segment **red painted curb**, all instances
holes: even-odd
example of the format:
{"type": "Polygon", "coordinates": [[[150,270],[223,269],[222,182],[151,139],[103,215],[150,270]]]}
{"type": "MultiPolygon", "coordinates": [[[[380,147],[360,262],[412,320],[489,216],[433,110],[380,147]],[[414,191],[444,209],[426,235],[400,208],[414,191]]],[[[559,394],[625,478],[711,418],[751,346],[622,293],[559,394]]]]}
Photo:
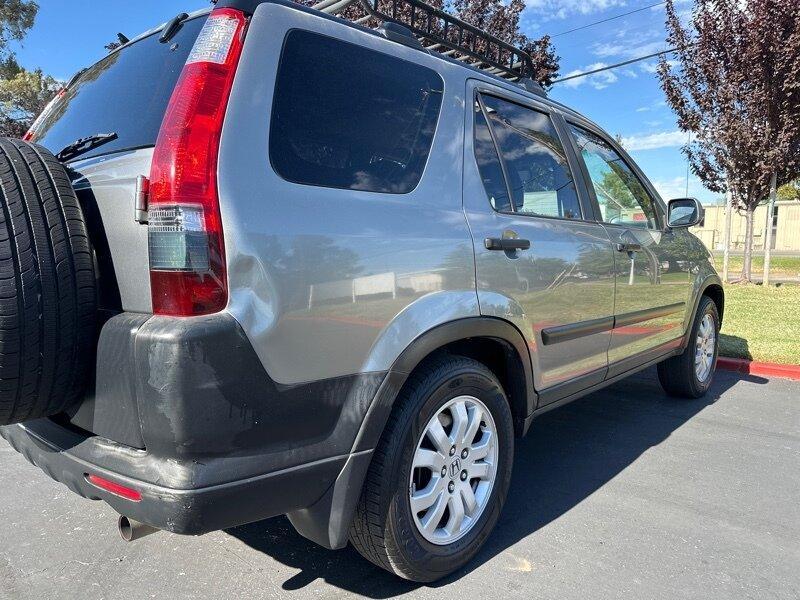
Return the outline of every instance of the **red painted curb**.
{"type": "Polygon", "coordinates": [[[722,369],[734,371],[746,374],[759,375],[771,377],[787,378],[794,380],[800,380],[800,365],[790,365],[774,363],[759,362],[736,358],[718,357],[717,366],[722,369]]]}

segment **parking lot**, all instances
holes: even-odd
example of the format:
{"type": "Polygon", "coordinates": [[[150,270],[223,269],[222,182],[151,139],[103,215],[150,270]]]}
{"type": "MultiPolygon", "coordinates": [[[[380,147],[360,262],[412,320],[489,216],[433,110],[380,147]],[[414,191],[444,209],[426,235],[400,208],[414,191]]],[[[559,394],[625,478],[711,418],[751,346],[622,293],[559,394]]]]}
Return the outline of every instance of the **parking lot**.
{"type": "Polygon", "coordinates": [[[118,537],[114,512],[102,503],[83,500],[49,479],[0,440],[0,599],[32,598],[271,598],[289,594],[299,598],[324,598],[356,595],[382,599],[402,595],[427,598],[796,598],[800,592],[800,382],[761,379],[720,372],[710,395],[701,401],[675,401],[664,397],[652,370],[541,417],[517,447],[513,487],[498,528],[480,554],[467,568],[433,587],[406,583],[363,561],[353,549],[329,553],[300,537],[283,517],[193,539],[160,533],[127,545],[118,537]]]}

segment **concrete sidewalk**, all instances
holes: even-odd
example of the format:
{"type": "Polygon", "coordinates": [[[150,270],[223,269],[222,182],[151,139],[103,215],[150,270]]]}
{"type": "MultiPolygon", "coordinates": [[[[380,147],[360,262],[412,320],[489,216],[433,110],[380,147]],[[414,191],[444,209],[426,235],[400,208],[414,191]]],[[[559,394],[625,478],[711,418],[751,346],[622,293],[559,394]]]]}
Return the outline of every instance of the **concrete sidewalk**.
{"type": "Polygon", "coordinates": [[[0,599],[82,598],[130,599],[147,598],[328,598],[361,595],[376,599],[405,595],[421,598],[598,598],[797,599],[800,592],[800,383],[719,372],[710,397],[699,401],[676,401],[664,397],[652,370],[543,416],[517,446],[514,481],[500,524],[481,554],[468,568],[435,587],[417,586],[397,579],[365,562],[352,549],[329,553],[298,536],[283,517],[195,539],[160,533],[126,546],[115,531],[115,514],[105,505],[76,497],[18,456],[4,443],[0,443],[0,599]]]}

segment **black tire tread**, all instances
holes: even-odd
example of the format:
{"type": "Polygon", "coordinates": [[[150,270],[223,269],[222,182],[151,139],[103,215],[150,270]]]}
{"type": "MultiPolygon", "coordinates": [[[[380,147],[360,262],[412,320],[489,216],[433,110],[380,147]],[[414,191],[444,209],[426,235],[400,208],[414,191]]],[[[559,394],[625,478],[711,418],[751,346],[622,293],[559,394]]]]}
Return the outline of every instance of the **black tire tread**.
{"type": "Polygon", "coordinates": [[[55,414],[77,401],[86,385],[92,365],[96,308],[94,261],[88,233],[78,200],[62,165],[46,149],[20,140],[0,138],[0,309],[0,425],[13,423],[55,414]]]}
{"type": "MultiPolygon", "coordinates": [[[[666,393],[675,398],[696,399],[705,395],[709,385],[703,386],[696,381],[694,362],[694,344],[699,326],[703,316],[711,306],[717,325],[719,324],[719,314],[715,303],[709,296],[702,296],[700,300],[690,332],[689,341],[685,350],[679,355],[670,358],[658,364],[657,369],[659,380],[666,393]]],[[[717,343],[719,343],[719,335],[717,335],[717,343]]],[[[713,371],[710,377],[713,378],[713,371]]]]}
{"type": "Polygon", "coordinates": [[[393,492],[391,484],[393,478],[390,469],[394,454],[400,451],[404,431],[413,418],[432,382],[445,379],[456,371],[465,368],[482,371],[485,376],[496,381],[494,374],[484,364],[472,359],[454,355],[442,355],[417,369],[406,383],[403,392],[390,416],[380,440],[374,452],[350,530],[349,538],[352,545],[361,555],[374,564],[404,578],[418,581],[431,578],[423,577],[408,565],[386,531],[387,525],[382,519],[393,492]]]}

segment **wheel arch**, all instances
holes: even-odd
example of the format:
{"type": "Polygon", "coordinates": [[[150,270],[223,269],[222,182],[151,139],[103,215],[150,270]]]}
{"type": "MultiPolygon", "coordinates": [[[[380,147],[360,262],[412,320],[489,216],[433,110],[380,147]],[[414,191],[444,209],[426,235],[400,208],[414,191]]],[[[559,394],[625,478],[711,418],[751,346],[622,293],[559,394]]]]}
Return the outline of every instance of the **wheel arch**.
{"type": "Polygon", "coordinates": [[[499,361],[491,361],[487,365],[495,374],[503,385],[510,402],[516,435],[524,435],[538,398],[533,386],[533,374],[528,346],[519,330],[506,320],[490,317],[469,317],[448,322],[433,328],[416,338],[396,359],[369,408],[356,438],[348,460],[335,482],[322,498],[312,506],[289,514],[289,519],[300,534],[325,547],[333,549],[343,548],[347,544],[348,534],[374,449],[378,442],[409,376],[418,367],[442,352],[449,352],[474,358],[486,364],[487,354],[493,350],[502,350],[506,372],[499,367],[499,361]],[[521,368],[522,377],[512,371],[521,368]]]}
{"type": "Polygon", "coordinates": [[[433,328],[418,337],[401,353],[392,366],[386,379],[395,378],[394,386],[384,395],[379,391],[366,416],[353,448],[354,452],[374,448],[378,441],[397,399],[401,394],[408,376],[427,361],[444,352],[475,358],[490,368],[503,385],[510,403],[515,422],[515,434],[523,435],[525,419],[534,411],[538,397],[533,387],[533,375],[530,353],[521,332],[509,322],[494,317],[469,317],[448,322],[433,328]],[[502,351],[502,361],[499,355],[493,354],[492,350],[502,351]]]}
{"type": "Polygon", "coordinates": [[[722,324],[725,304],[724,291],[721,284],[712,282],[705,287],[702,292],[702,296],[708,296],[716,305],[719,315],[720,325],[722,324]]]}
{"type": "Polygon", "coordinates": [[[691,305],[692,309],[688,316],[688,321],[686,321],[684,339],[680,349],[685,349],[689,342],[691,327],[694,322],[700,302],[703,297],[708,297],[714,302],[718,309],[721,326],[724,312],[724,291],[720,277],[715,273],[711,273],[702,278],[699,278],[694,288],[694,293],[691,305]]]}

